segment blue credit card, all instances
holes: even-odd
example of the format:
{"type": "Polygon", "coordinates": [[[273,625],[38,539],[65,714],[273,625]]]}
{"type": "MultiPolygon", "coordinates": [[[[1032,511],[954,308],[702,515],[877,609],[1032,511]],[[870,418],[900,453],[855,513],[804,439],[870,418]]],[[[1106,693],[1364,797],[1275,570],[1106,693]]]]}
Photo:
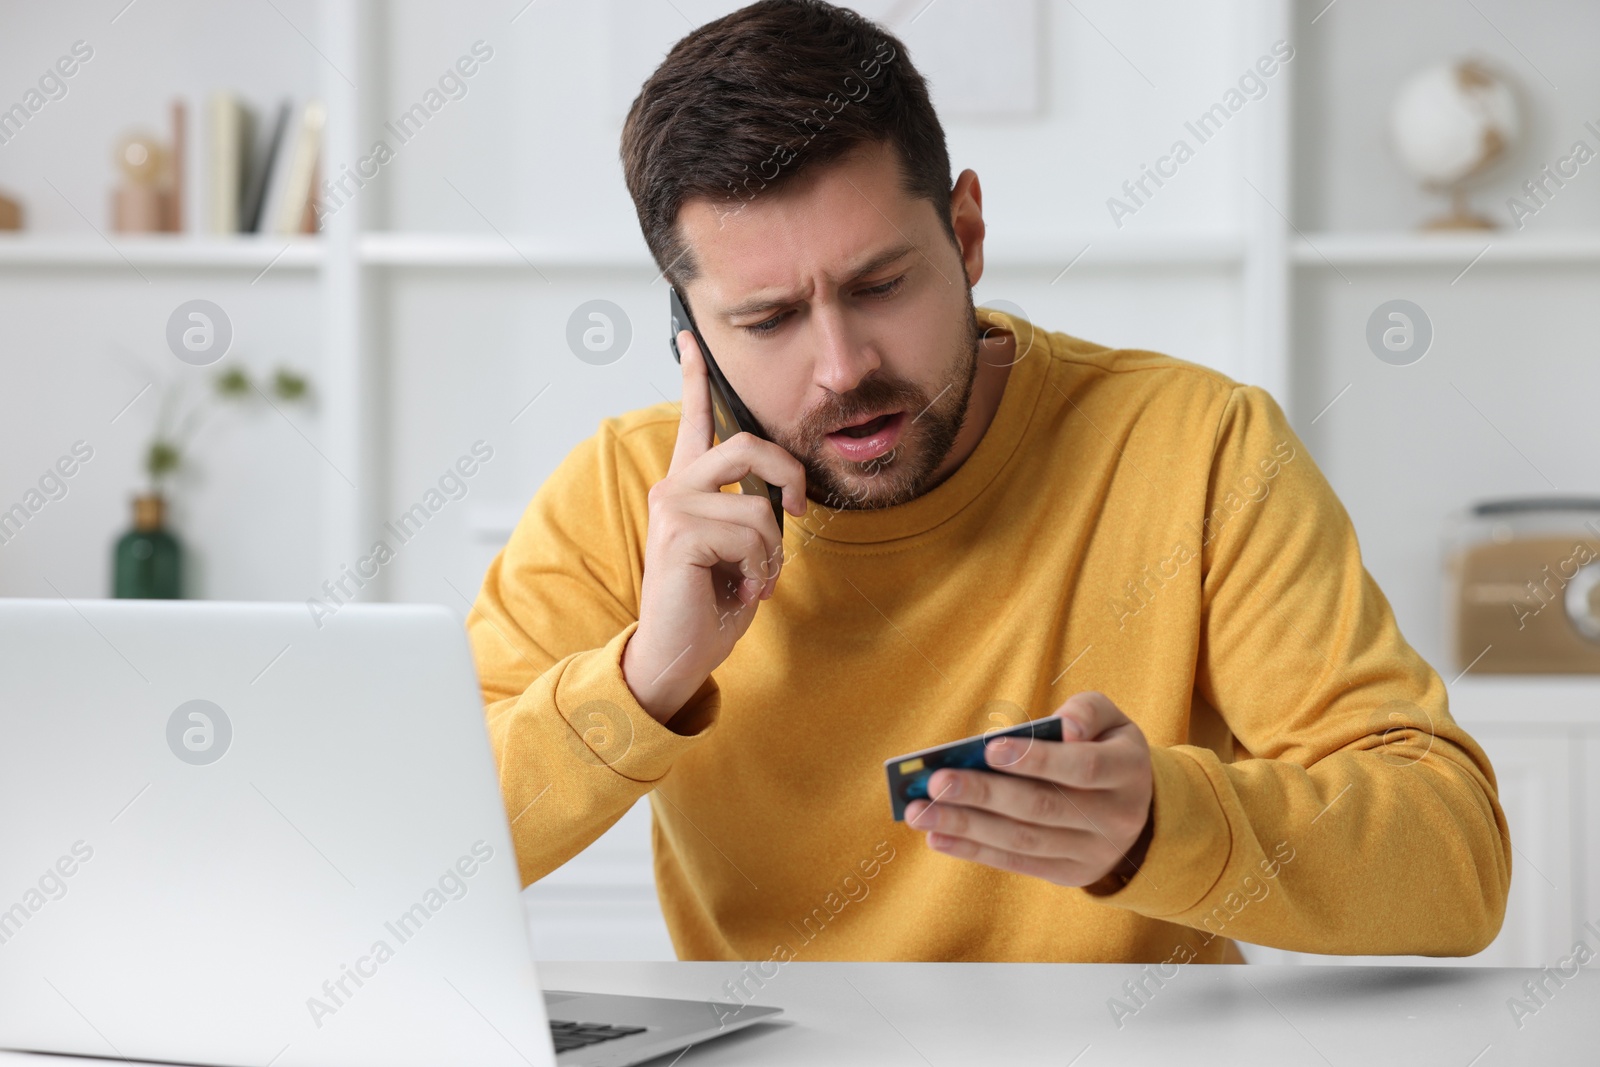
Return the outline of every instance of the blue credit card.
{"type": "Polygon", "coordinates": [[[1059,742],[1063,739],[1061,718],[1051,716],[899,756],[884,761],[894,821],[904,821],[906,804],[915,799],[929,799],[928,780],[934,771],[945,767],[980,770],[992,773],[1005,773],[1002,769],[989,765],[985,758],[985,744],[1000,737],[1059,742]]]}

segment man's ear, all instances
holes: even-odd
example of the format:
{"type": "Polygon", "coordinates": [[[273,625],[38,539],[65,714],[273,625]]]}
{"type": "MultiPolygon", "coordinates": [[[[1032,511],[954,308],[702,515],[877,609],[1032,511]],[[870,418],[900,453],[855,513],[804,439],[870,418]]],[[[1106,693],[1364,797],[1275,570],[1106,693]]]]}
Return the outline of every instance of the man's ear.
{"type": "Polygon", "coordinates": [[[977,174],[970,168],[960,174],[951,193],[950,204],[951,221],[959,246],[969,286],[975,286],[981,278],[984,269],[983,244],[986,231],[982,213],[982,190],[977,174]]]}

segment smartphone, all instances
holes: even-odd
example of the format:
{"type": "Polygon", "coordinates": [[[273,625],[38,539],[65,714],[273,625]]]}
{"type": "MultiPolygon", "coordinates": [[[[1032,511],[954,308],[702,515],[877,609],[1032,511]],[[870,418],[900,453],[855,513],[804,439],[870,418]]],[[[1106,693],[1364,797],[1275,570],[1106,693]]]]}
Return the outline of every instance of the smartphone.
{"type": "MultiPolygon", "coordinates": [[[[715,435],[719,441],[726,441],[739,432],[749,432],[764,440],[770,440],[761,430],[756,420],[723,375],[680,295],[675,287],[669,287],[671,326],[670,344],[675,361],[682,363],[676,336],[685,328],[690,331],[704,358],[710,381],[715,435]]],[[[784,512],[781,488],[772,486],[752,472],[739,480],[743,493],[768,496],[781,536],[784,528],[784,512]]]]}

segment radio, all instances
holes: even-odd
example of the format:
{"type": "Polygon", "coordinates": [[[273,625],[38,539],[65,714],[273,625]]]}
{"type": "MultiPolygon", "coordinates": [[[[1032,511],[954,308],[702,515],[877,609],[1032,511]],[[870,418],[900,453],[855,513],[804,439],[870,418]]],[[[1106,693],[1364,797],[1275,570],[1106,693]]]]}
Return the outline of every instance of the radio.
{"type": "Polygon", "coordinates": [[[1482,674],[1600,674],[1600,498],[1524,498],[1480,502],[1458,517],[1446,558],[1453,648],[1457,669],[1482,674]]]}

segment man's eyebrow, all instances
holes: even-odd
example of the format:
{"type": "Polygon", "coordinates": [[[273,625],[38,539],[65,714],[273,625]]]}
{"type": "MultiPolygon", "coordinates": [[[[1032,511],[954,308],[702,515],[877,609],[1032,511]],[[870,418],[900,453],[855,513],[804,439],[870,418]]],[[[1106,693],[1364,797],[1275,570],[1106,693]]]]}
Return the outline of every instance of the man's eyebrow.
{"type": "MultiPolygon", "coordinates": [[[[914,244],[902,243],[882,252],[856,267],[848,275],[846,281],[853,281],[890,265],[904,258],[916,250],[914,244]]],[[[779,308],[793,302],[792,300],[779,298],[757,297],[736,304],[722,311],[723,318],[731,319],[779,308]]]]}

